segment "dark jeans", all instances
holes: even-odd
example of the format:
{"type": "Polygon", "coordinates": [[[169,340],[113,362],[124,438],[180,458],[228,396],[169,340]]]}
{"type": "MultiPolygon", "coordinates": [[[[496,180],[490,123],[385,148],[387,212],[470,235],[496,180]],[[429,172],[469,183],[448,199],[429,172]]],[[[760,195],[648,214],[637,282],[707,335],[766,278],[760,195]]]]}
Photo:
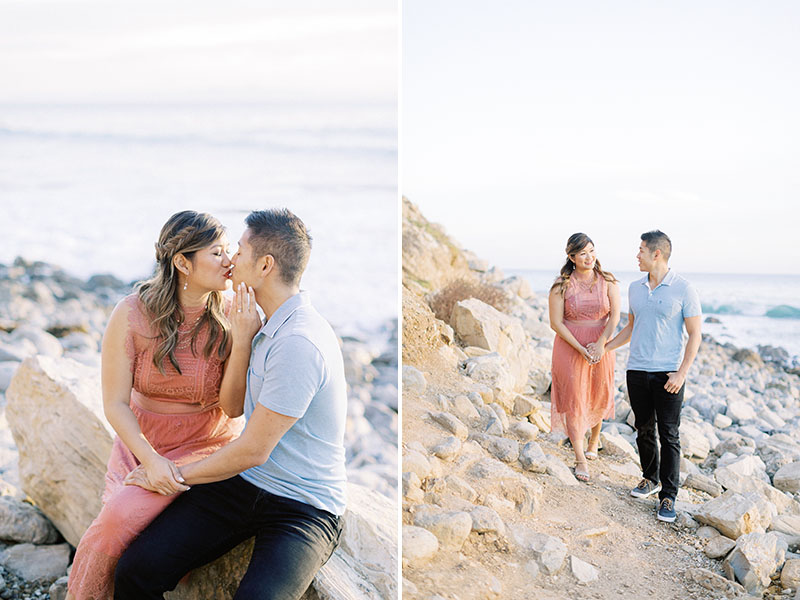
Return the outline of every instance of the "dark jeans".
{"type": "Polygon", "coordinates": [[[661,482],[662,488],[659,494],[659,499],[669,498],[675,500],[679,485],[680,456],[681,458],[679,429],[681,410],[685,385],[675,394],[667,392],[664,387],[669,375],[665,372],[651,372],[628,370],[626,379],[631,406],[635,417],[635,427],[637,431],[637,444],[644,477],[657,483],[661,482]],[[660,456],[659,445],[656,440],[656,425],[660,444],[660,456]]]}
{"type": "Polygon", "coordinates": [[[163,593],[174,588],[182,577],[191,570],[210,562],[251,537],[255,536],[255,545],[249,565],[235,596],[237,600],[298,599],[305,592],[319,569],[328,559],[338,544],[341,531],[340,517],[301,502],[271,494],[236,476],[220,482],[194,486],[175,501],[135,540],[122,556],[116,569],[114,598],[118,600],[163,599],[163,593]]]}

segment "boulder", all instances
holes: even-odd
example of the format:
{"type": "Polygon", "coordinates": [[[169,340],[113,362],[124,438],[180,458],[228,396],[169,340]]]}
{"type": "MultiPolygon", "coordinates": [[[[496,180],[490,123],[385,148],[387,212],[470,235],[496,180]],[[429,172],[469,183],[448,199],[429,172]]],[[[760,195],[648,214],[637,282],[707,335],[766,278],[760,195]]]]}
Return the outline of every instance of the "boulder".
{"type": "Polygon", "coordinates": [[[680,432],[680,441],[681,451],[684,456],[705,459],[708,455],[710,451],[710,444],[701,427],[690,421],[683,421],[680,425],[679,434],[680,432]]]}
{"type": "Polygon", "coordinates": [[[520,455],[519,442],[502,437],[484,434],[471,434],[470,439],[475,441],[496,458],[506,463],[511,463],[516,462],[520,455]]]}
{"type": "Polygon", "coordinates": [[[733,598],[746,595],[747,591],[739,584],[704,568],[697,567],[693,567],[686,570],[685,574],[687,578],[708,590],[733,598]]]}
{"type": "Polygon", "coordinates": [[[745,534],[753,532],[764,532],[771,524],[773,506],[756,493],[750,492],[742,494],[729,490],[719,496],[701,505],[695,513],[695,518],[700,522],[712,526],[731,539],[736,539],[745,534]]]}
{"type": "Polygon", "coordinates": [[[50,521],[35,507],[8,496],[0,496],[0,540],[18,542],[24,542],[36,544],[52,544],[58,541],[59,534],[50,521]]]}
{"type": "Polygon", "coordinates": [[[547,457],[539,445],[535,442],[531,441],[524,445],[520,452],[519,459],[521,465],[526,470],[538,473],[547,473],[547,457]]]}
{"type": "Polygon", "coordinates": [[[437,537],[425,528],[409,525],[404,525],[402,533],[402,549],[403,559],[408,561],[413,564],[423,563],[433,557],[437,552],[439,548],[439,543],[437,537]]]}
{"type": "Polygon", "coordinates": [[[17,576],[27,581],[42,583],[51,583],[65,574],[69,563],[70,553],[69,545],[65,543],[54,545],[36,545],[28,543],[23,543],[11,546],[0,553],[0,563],[17,576]]]}
{"type": "Polygon", "coordinates": [[[800,559],[791,559],[785,561],[783,568],[781,571],[781,584],[784,589],[792,588],[793,589],[800,587],[800,559]]]}
{"type": "Polygon", "coordinates": [[[780,535],[774,532],[766,533],[753,532],[741,536],[737,541],[735,547],[725,560],[723,566],[726,574],[730,579],[739,581],[751,595],[761,595],[770,583],[770,576],[783,564],[786,550],[786,545],[780,535]]]}
{"type": "Polygon", "coordinates": [[[493,533],[501,536],[505,534],[505,525],[499,514],[492,508],[484,506],[478,506],[469,512],[473,520],[472,531],[479,533],[493,533]]]}
{"type": "Polygon", "coordinates": [[[713,538],[709,539],[704,549],[706,556],[713,559],[725,557],[736,545],[735,541],[723,535],[718,535],[713,538]]]}
{"type": "Polygon", "coordinates": [[[435,535],[441,548],[447,550],[459,550],[468,536],[473,526],[473,520],[470,513],[456,511],[439,513],[431,511],[420,511],[415,515],[414,525],[426,529],[435,535]]]}
{"type": "Polygon", "coordinates": [[[35,356],[27,359],[21,364],[7,392],[6,416],[19,452],[20,485],[71,545],[76,546],[85,530],[100,510],[105,471],[114,433],[103,414],[99,372],[69,359],[35,356]]]}
{"type": "Polygon", "coordinates": [[[457,418],[451,414],[443,411],[441,412],[437,412],[429,413],[430,418],[446,430],[451,433],[457,438],[462,441],[467,439],[469,432],[468,428],[457,418]]]}
{"type": "Polygon", "coordinates": [[[741,423],[745,423],[756,419],[757,415],[750,402],[742,397],[738,399],[729,400],[727,408],[726,415],[731,418],[734,422],[741,423]]]}
{"type": "MultiPolygon", "coordinates": [[[[8,390],[6,412],[19,452],[21,486],[41,510],[56,526],[66,540],[74,547],[101,507],[100,499],[104,484],[105,467],[111,448],[112,430],[103,417],[99,373],[70,359],[33,356],[22,363],[8,390]]],[[[397,548],[396,504],[381,494],[352,483],[348,487],[348,507],[343,517],[343,531],[340,545],[329,561],[319,572],[305,598],[348,599],[377,599],[396,596],[397,548]]],[[[246,568],[252,549],[251,539],[214,562],[194,572],[188,581],[166,596],[171,600],[231,599],[246,568]]]]}
{"type": "Polygon", "coordinates": [[[538,509],[543,491],[541,484],[515,471],[503,463],[492,458],[483,458],[469,468],[468,475],[477,480],[475,484],[484,494],[495,493],[509,501],[513,502],[517,510],[524,515],[534,514],[538,509]]]}
{"type": "Polygon", "coordinates": [[[563,566],[567,553],[567,547],[561,540],[555,537],[544,534],[521,531],[514,533],[515,540],[520,546],[529,551],[536,560],[544,573],[548,575],[554,575],[558,573],[563,566]]]}
{"type": "Polygon", "coordinates": [[[722,494],[723,490],[722,486],[720,484],[708,477],[699,473],[692,473],[688,474],[683,486],[706,492],[713,497],[716,497],[722,494]]]}
{"type": "Polygon", "coordinates": [[[619,456],[626,456],[639,463],[639,456],[635,448],[624,438],[620,435],[609,432],[601,432],[600,438],[604,453],[619,456]]]}
{"type": "Polygon", "coordinates": [[[511,368],[507,360],[498,353],[492,352],[486,355],[469,358],[464,365],[464,370],[467,376],[478,382],[486,385],[492,390],[495,399],[509,411],[513,410],[513,402],[517,383],[511,372],[511,368]]]}
{"type": "Polygon", "coordinates": [[[557,479],[558,481],[564,485],[570,486],[579,485],[578,481],[574,476],[572,471],[559,459],[550,455],[546,455],[545,464],[546,462],[546,472],[557,479]]]}
{"type": "Polygon", "coordinates": [[[775,487],[781,490],[795,493],[800,491],[800,462],[793,462],[783,466],[778,469],[773,478],[773,483],[775,487]]]}
{"type": "Polygon", "coordinates": [[[432,448],[432,453],[443,460],[451,460],[459,454],[462,444],[460,440],[454,436],[448,436],[447,438],[432,448]]]}
{"type": "Polygon", "coordinates": [[[450,316],[450,323],[458,336],[467,346],[474,346],[498,353],[507,360],[517,389],[521,390],[528,380],[528,373],[532,357],[529,349],[528,338],[519,320],[503,313],[478,299],[473,298],[457,302],[450,316]]]}
{"type": "Polygon", "coordinates": [[[404,393],[411,393],[420,396],[424,393],[427,386],[427,383],[424,374],[413,366],[404,365],[402,368],[402,384],[404,393]]]}

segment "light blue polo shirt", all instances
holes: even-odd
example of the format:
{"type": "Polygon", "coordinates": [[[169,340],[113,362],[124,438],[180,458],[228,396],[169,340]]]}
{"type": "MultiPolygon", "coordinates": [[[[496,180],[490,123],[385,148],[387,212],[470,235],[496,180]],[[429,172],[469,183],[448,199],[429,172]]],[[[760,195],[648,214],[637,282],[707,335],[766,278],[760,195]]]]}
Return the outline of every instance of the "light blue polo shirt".
{"type": "Polygon", "coordinates": [[[683,333],[684,319],[701,315],[701,305],[699,296],[695,288],[684,278],[669,270],[659,285],[651,291],[648,282],[649,274],[629,285],[629,310],[635,315],[627,369],[651,372],[675,372],[680,365],[683,349],[683,333]]]}
{"type": "Polygon", "coordinates": [[[312,306],[308,292],[300,292],[284,302],[255,336],[248,370],[244,412],[246,419],[250,418],[257,402],[270,410],[299,419],[282,437],[265,463],[245,471],[240,475],[247,481],[273,494],[294,499],[338,515],[344,514],[346,499],[346,481],[344,436],[347,408],[346,385],[342,355],[338,340],[331,326],[312,306]]]}

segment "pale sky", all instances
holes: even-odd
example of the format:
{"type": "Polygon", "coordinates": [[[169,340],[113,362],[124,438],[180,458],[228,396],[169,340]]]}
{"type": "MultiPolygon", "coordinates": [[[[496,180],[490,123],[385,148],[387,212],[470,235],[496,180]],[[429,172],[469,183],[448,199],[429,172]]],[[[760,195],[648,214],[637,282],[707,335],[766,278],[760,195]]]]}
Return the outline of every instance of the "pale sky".
{"type": "Polygon", "coordinates": [[[227,2],[211,0],[0,0],[0,102],[172,102],[279,101],[396,103],[398,72],[385,66],[396,63],[398,40],[398,7],[394,0],[234,0],[227,2]]]}
{"type": "Polygon", "coordinates": [[[458,242],[503,268],[552,269],[562,265],[568,235],[581,230],[593,238],[604,268],[634,271],[640,233],[659,227],[673,240],[672,267],[685,272],[800,273],[798,234],[800,225],[800,3],[790,1],[602,2],[403,0],[401,124],[401,189],[430,220],[441,223],[458,242]]]}

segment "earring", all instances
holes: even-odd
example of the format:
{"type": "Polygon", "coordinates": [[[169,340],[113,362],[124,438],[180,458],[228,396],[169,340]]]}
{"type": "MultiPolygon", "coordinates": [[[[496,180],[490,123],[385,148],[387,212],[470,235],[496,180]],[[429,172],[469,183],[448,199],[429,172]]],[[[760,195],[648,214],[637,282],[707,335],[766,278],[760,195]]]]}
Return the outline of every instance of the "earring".
{"type": "Polygon", "coordinates": [[[184,282],[183,289],[184,291],[187,290],[188,284],[188,279],[184,282]]]}

